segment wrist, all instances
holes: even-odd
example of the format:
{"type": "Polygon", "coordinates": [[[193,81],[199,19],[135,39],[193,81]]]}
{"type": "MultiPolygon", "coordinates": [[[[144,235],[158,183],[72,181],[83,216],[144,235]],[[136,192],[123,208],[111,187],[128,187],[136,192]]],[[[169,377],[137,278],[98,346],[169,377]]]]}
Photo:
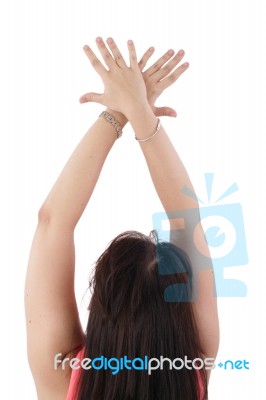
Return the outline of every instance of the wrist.
{"type": "Polygon", "coordinates": [[[147,100],[147,102],[139,102],[134,105],[127,113],[127,117],[128,121],[132,124],[133,123],[141,117],[154,116],[153,110],[152,109],[150,105],[147,100]]]}
{"type": "Polygon", "coordinates": [[[124,115],[124,114],[121,113],[113,110],[107,107],[107,108],[104,110],[110,114],[118,121],[122,128],[127,124],[128,120],[124,115]]]}
{"type": "Polygon", "coordinates": [[[135,136],[140,139],[144,139],[148,137],[155,131],[158,124],[158,120],[157,118],[154,114],[151,108],[147,108],[137,109],[131,115],[129,118],[129,121],[135,133],[135,136]]]}

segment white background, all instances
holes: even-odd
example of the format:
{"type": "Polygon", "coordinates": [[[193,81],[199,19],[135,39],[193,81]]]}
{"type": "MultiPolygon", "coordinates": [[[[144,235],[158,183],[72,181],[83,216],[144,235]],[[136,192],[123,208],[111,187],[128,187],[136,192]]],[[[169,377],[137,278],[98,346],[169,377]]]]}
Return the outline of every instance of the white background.
{"type": "MultiPolygon", "coordinates": [[[[102,109],[99,105],[79,105],[79,96],[88,91],[102,91],[101,83],[84,55],[82,48],[86,43],[96,48],[94,41],[96,36],[113,36],[124,51],[127,38],[134,39],[140,56],[150,45],[155,46],[157,57],[170,48],[185,50],[190,67],[177,84],[164,95],[158,104],[171,106],[177,109],[178,119],[164,119],[163,123],[188,170],[199,197],[206,199],[204,172],[215,172],[213,199],[218,198],[234,181],[240,189],[223,203],[241,203],[243,209],[249,259],[248,265],[227,269],[226,276],[242,280],[248,286],[248,295],[244,298],[219,298],[221,341],[217,361],[244,359],[250,361],[250,370],[222,370],[217,367],[212,374],[209,390],[211,400],[263,398],[265,314],[262,304],[265,278],[264,252],[265,192],[263,188],[265,173],[263,135],[266,131],[265,114],[265,42],[266,34],[263,1],[231,0],[99,1],[20,1],[10,0],[0,2],[1,50],[0,98],[1,104],[0,162],[1,180],[1,342],[1,399],[35,399],[35,389],[27,363],[23,300],[24,282],[29,251],[37,220],[37,212],[71,152],[102,109]]],[[[76,232],[77,250],[77,296],[83,322],[86,315],[87,297],[83,297],[87,287],[89,272],[94,262],[114,236],[124,230],[135,229],[148,233],[152,226],[151,216],[162,209],[151,183],[140,149],[129,126],[111,151],[92,198],[76,232]]]]}

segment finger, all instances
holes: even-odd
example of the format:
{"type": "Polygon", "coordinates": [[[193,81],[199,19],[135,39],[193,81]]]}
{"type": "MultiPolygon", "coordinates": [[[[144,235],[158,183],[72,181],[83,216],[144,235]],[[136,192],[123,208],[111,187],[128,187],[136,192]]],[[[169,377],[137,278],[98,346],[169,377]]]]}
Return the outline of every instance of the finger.
{"type": "Polygon", "coordinates": [[[104,76],[107,71],[100,61],[99,60],[94,53],[90,48],[90,47],[86,45],[83,49],[84,49],[85,53],[89,59],[89,60],[91,63],[91,64],[96,71],[101,77],[104,76]]]}
{"type": "Polygon", "coordinates": [[[164,90],[168,87],[175,83],[178,78],[188,69],[189,65],[188,61],[179,67],[171,74],[159,82],[163,85],[160,88],[160,90],[164,90]]]}
{"type": "Polygon", "coordinates": [[[152,47],[150,47],[144,54],[140,60],[138,64],[141,72],[142,72],[146,65],[148,61],[154,52],[154,48],[152,47]]]}
{"type": "Polygon", "coordinates": [[[79,102],[80,100],[80,103],[94,102],[102,104],[102,102],[103,94],[101,94],[92,92],[90,93],[84,94],[84,95],[80,97],[79,102]]]}
{"type": "Polygon", "coordinates": [[[130,61],[130,67],[134,67],[138,66],[137,57],[136,53],[135,46],[132,40],[128,40],[127,44],[128,44],[129,55],[130,61]]]}
{"type": "Polygon", "coordinates": [[[164,78],[171,73],[174,69],[180,62],[183,58],[185,54],[186,53],[182,50],[180,50],[172,59],[163,66],[162,65],[161,69],[156,72],[153,76],[157,81],[159,81],[164,78]]]}
{"type": "Polygon", "coordinates": [[[171,49],[161,57],[150,67],[145,71],[145,75],[146,74],[149,76],[153,74],[159,70],[165,63],[171,59],[174,54],[174,51],[171,49]]]}
{"type": "Polygon", "coordinates": [[[114,40],[112,38],[108,38],[107,41],[108,45],[110,49],[114,59],[116,63],[119,67],[125,67],[126,65],[126,63],[114,40]]]}
{"type": "Polygon", "coordinates": [[[160,117],[164,116],[175,117],[177,116],[177,114],[175,110],[169,107],[156,107],[155,106],[154,111],[155,116],[160,117]]]}
{"type": "Polygon", "coordinates": [[[115,65],[115,61],[113,57],[109,51],[101,37],[97,37],[96,39],[96,43],[99,50],[105,62],[109,69],[113,67],[115,65]]]}

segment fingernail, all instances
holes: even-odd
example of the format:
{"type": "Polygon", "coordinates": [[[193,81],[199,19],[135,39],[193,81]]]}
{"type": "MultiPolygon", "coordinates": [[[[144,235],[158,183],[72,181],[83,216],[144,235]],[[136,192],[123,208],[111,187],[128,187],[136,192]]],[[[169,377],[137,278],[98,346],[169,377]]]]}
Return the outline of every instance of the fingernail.
{"type": "Polygon", "coordinates": [[[112,38],[108,38],[107,41],[110,45],[111,44],[113,43],[113,39],[112,38]]]}
{"type": "Polygon", "coordinates": [[[183,50],[179,50],[178,55],[183,55],[184,53],[184,51],[183,50]]]}
{"type": "Polygon", "coordinates": [[[189,65],[189,63],[187,62],[183,64],[183,68],[187,68],[189,65]]]}
{"type": "Polygon", "coordinates": [[[128,40],[128,44],[131,45],[133,44],[133,41],[132,40],[128,40]]]}
{"type": "Polygon", "coordinates": [[[88,45],[84,45],[83,48],[85,50],[89,50],[89,46],[88,45]]]}
{"type": "Polygon", "coordinates": [[[177,114],[175,112],[171,112],[170,111],[169,116],[174,117],[176,117],[177,114]]]}
{"type": "Polygon", "coordinates": [[[171,48],[168,52],[168,55],[172,56],[174,53],[174,52],[171,48]]]}
{"type": "Polygon", "coordinates": [[[96,40],[97,43],[101,43],[102,39],[101,37],[97,37],[96,40]]]}
{"type": "Polygon", "coordinates": [[[149,50],[151,52],[155,51],[154,50],[154,47],[150,47],[149,50]]]}

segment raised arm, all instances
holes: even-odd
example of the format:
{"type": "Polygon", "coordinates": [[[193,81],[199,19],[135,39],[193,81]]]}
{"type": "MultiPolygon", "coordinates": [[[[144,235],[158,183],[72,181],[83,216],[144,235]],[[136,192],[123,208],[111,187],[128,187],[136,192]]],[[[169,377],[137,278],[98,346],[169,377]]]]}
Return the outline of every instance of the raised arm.
{"type": "MultiPolygon", "coordinates": [[[[199,330],[203,350],[206,357],[216,357],[218,349],[219,337],[219,328],[217,308],[217,299],[215,293],[215,286],[213,270],[209,251],[200,221],[200,216],[197,201],[183,193],[183,189],[186,185],[195,194],[193,187],[186,169],[163,127],[161,126],[159,132],[150,140],[139,143],[147,163],[153,183],[164,208],[169,217],[171,233],[170,237],[172,242],[186,251],[190,258],[193,270],[193,287],[195,300],[193,306],[199,330]],[[187,218],[173,218],[175,213],[182,210],[190,210],[187,214],[187,218]],[[185,229],[187,223],[198,228],[192,233],[190,229],[185,229]],[[206,264],[202,265],[200,259],[200,253],[204,254],[206,264]]],[[[157,122],[156,118],[148,107],[140,113],[132,114],[129,119],[134,129],[136,136],[141,139],[150,136],[155,129],[157,122]]]]}
{"type": "MultiPolygon", "coordinates": [[[[36,385],[39,399],[63,399],[68,389],[70,370],[55,369],[53,364],[55,355],[61,352],[61,360],[68,355],[83,345],[83,332],[80,324],[74,291],[75,249],[74,244],[74,230],[90,198],[98,179],[106,158],[117,138],[116,132],[110,123],[100,117],[85,135],[73,153],[40,209],[38,223],[33,241],[29,259],[25,289],[25,304],[28,350],[28,357],[36,385]]],[[[109,103],[116,107],[118,111],[107,109],[123,127],[128,119],[122,114],[124,110],[123,106],[132,104],[131,97],[138,97],[138,82],[144,85],[141,87],[143,104],[147,104],[147,94],[153,110],[158,115],[171,115],[175,111],[168,107],[158,109],[154,107],[152,94],[157,86],[156,82],[147,81],[148,94],[141,75],[141,70],[145,65],[153,51],[151,49],[146,52],[141,61],[140,66],[133,60],[137,71],[128,69],[129,75],[122,77],[114,60],[108,59],[110,69],[117,68],[117,79],[112,80],[117,89],[112,91],[110,98],[118,103],[109,103]],[[134,78],[136,90],[131,86],[134,78]]],[[[107,77],[108,73],[90,49],[85,51],[95,69],[107,77]]],[[[96,42],[102,54],[106,54],[106,48],[101,39],[96,42]]],[[[162,66],[171,58],[172,54],[165,54],[160,60],[162,66]]],[[[119,61],[123,61],[117,48],[113,50],[119,61]]],[[[81,102],[91,100],[91,94],[81,98],[81,102]]],[[[177,62],[175,58],[173,65],[177,62]]]]}
{"type": "Polygon", "coordinates": [[[39,212],[39,219],[32,245],[28,266],[25,290],[25,303],[28,349],[28,356],[31,368],[35,381],[39,399],[56,398],[55,393],[59,394],[67,390],[68,384],[67,375],[71,371],[53,370],[53,359],[57,353],[62,353],[62,360],[68,353],[82,345],[83,341],[83,334],[79,319],[74,292],[74,270],[75,264],[74,229],[92,193],[105,160],[116,139],[116,132],[108,122],[100,117],[82,139],[66,165],[39,212]]]}
{"type": "MultiPolygon", "coordinates": [[[[179,247],[186,251],[190,258],[193,271],[193,296],[195,300],[192,304],[198,326],[202,347],[206,357],[215,358],[218,352],[219,340],[219,326],[214,275],[210,254],[201,223],[198,203],[195,192],[187,171],[182,161],[162,125],[159,131],[154,137],[146,141],[138,141],[146,161],[154,185],[165,211],[169,215],[170,227],[170,240],[179,247]],[[191,190],[192,196],[188,196],[183,190],[186,186],[191,190]],[[181,218],[182,211],[186,210],[186,218],[181,218]],[[205,255],[202,261],[201,254],[205,255]]],[[[135,132],[136,138],[145,139],[153,133],[158,121],[148,106],[140,111],[136,109],[128,118],[135,132]]],[[[188,67],[187,63],[179,67],[176,71],[177,77],[188,67]]],[[[150,79],[149,74],[154,71],[147,70],[146,79],[150,79]]],[[[171,77],[165,77],[165,81],[171,81],[171,77]]],[[[211,371],[207,371],[208,379],[211,371]]]]}
{"type": "MultiPolygon", "coordinates": [[[[193,187],[187,172],[180,158],[162,126],[159,131],[151,140],[139,142],[144,155],[156,190],[164,208],[170,217],[171,235],[171,241],[186,251],[190,257],[193,269],[193,282],[194,300],[193,305],[198,326],[203,350],[206,356],[215,357],[218,351],[219,331],[217,308],[217,302],[213,270],[209,251],[200,221],[198,202],[184,194],[182,189],[187,185],[194,192],[193,187]],[[194,209],[187,221],[180,219],[171,219],[172,213],[188,209],[194,209]],[[188,230],[184,229],[184,223],[198,226],[193,235],[188,230]],[[204,265],[200,261],[200,254],[204,255],[204,265]],[[196,246],[198,253],[194,251],[196,246]]],[[[97,71],[103,80],[105,87],[105,94],[88,94],[88,101],[95,101],[121,111],[131,123],[137,138],[144,139],[150,136],[155,130],[158,122],[149,103],[145,99],[144,83],[139,80],[136,61],[136,55],[133,43],[129,43],[130,59],[130,68],[125,67],[125,62],[119,55],[117,64],[120,69],[111,68],[112,75],[108,76],[99,69],[97,71]],[[125,85],[125,91],[131,94],[123,104],[118,102],[119,96],[113,96],[118,90],[121,77],[125,78],[131,74],[130,84],[125,85]],[[132,89],[138,87],[137,91],[132,89]]],[[[161,88],[169,86],[187,69],[188,63],[183,64],[170,74],[172,63],[182,59],[184,53],[179,52],[176,57],[162,68],[160,60],[142,74],[146,83],[157,81],[156,90],[152,90],[154,102],[161,88]]],[[[105,46],[101,52],[106,63],[109,62],[110,54],[105,46]]],[[[108,45],[114,55],[117,51],[116,44],[111,40],[108,45]]],[[[87,55],[92,56],[90,48],[87,55]]]]}
{"type": "MultiPolygon", "coordinates": [[[[193,271],[193,294],[195,301],[192,303],[200,335],[202,347],[206,357],[216,358],[219,344],[219,325],[214,275],[210,254],[201,223],[198,203],[194,189],[187,171],[182,161],[162,125],[159,132],[149,140],[138,141],[146,161],[155,188],[170,222],[170,240],[179,247],[186,251],[190,258],[193,271]],[[191,190],[192,196],[188,196],[183,190],[186,186],[191,190]],[[186,211],[186,218],[179,217],[185,209],[186,211]],[[205,255],[202,261],[201,254],[205,255]]],[[[129,118],[137,138],[145,139],[153,133],[158,121],[148,105],[145,109],[140,110],[134,109],[129,118]]],[[[176,68],[175,74],[178,78],[188,67],[188,62],[176,68]]],[[[147,82],[156,71],[149,69],[143,74],[147,82]]],[[[166,84],[174,79],[168,76],[161,81],[166,84]]]]}

